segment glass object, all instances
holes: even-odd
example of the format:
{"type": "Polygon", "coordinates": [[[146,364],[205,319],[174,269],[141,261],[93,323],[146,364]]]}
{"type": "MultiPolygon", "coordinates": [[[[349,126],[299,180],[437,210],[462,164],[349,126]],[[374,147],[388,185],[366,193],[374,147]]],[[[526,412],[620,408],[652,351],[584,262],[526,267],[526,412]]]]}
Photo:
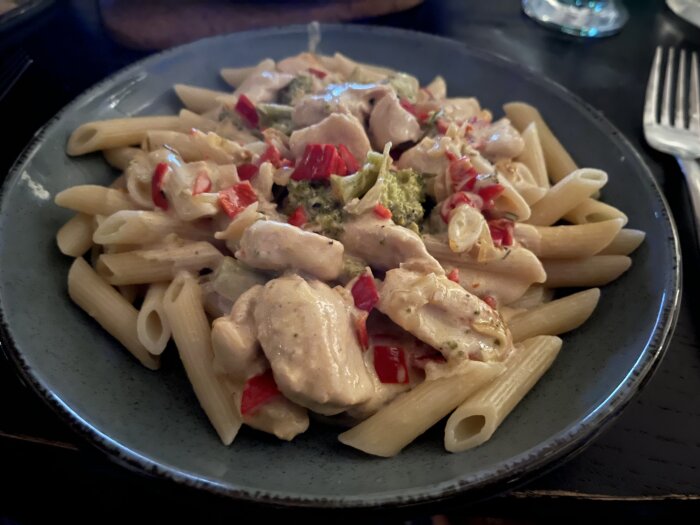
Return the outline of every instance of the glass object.
{"type": "Polygon", "coordinates": [[[573,35],[585,37],[604,37],[618,32],[626,22],[628,18],[627,10],[617,0],[522,0],[523,11],[534,20],[544,25],[573,35]]]}

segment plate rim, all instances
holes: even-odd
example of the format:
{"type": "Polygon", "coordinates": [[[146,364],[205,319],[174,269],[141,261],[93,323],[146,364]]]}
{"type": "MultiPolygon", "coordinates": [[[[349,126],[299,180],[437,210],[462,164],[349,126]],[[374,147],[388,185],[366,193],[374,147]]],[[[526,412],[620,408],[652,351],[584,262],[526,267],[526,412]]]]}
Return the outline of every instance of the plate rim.
{"type": "MultiPolygon", "coordinates": [[[[115,462],[131,471],[167,479],[191,487],[243,501],[292,507],[338,509],[372,509],[426,505],[460,497],[480,500],[484,495],[508,490],[544,473],[581,452],[620,415],[632,399],[647,385],[668,349],[680,311],[682,288],[682,269],[680,244],[677,228],[669,204],[650,168],[637,149],[618,128],[593,106],[554,80],[501,54],[449,38],[409,29],[359,24],[325,24],[320,24],[322,38],[324,31],[355,33],[378,33],[385,36],[395,35],[434,42],[512,70],[530,81],[547,87],[588,113],[602,125],[612,142],[618,141],[635,159],[654,191],[660,206],[662,215],[672,234],[669,241],[673,266],[670,270],[666,287],[671,289],[661,304],[659,320],[648,341],[646,350],[629,371],[625,381],[585,420],[573,423],[547,440],[482,472],[486,474],[470,482],[468,473],[430,486],[347,496],[318,496],[238,487],[234,485],[200,477],[141,455],[116,441],[83,419],[55,393],[44,386],[28,364],[12,337],[4,316],[3,298],[0,294],[0,348],[13,364],[22,382],[29,385],[34,392],[77,433],[115,462]]],[[[175,55],[185,48],[201,46],[232,37],[269,36],[307,32],[307,24],[294,24],[216,35],[184,44],[149,55],[118,70],[86,89],[62,108],[36,132],[14,162],[0,188],[0,215],[5,191],[18,177],[42,145],[42,138],[74,107],[89,99],[104,86],[126,79],[141,68],[175,55]]]]}

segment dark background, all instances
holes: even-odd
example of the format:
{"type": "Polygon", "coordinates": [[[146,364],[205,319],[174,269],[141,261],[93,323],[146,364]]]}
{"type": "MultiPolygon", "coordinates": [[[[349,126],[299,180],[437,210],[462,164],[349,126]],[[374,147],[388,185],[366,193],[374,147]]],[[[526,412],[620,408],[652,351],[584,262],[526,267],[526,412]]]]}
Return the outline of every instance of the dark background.
{"type": "MultiPolygon", "coordinates": [[[[659,44],[699,49],[700,30],[675,16],[660,0],[627,0],[631,19],[618,36],[599,40],[582,40],[544,29],[521,13],[518,0],[464,1],[430,0],[404,13],[359,22],[410,28],[453,38],[474,47],[501,54],[561,83],[605,114],[641,152],[664,189],[676,219],[683,249],[684,296],[675,336],[655,376],[618,419],[602,436],[574,459],[539,478],[502,496],[469,506],[459,501],[397,515],[365,516],[343,513],[343,520],[373,522],[430,522],[423,516],[444,511],[454,523],[482,523],[470,516],[485,516],[518,521],[552,518],[589,522],[592,515],[602,518],[665,518],[700,508],[700,340],[695,320],[700,312],[697,290],[698,247],[683,178],[674,160],[651,150],[644,141],[640,122],[645,88],[654,49],[659,44]]],[[[342,516],[302,515],[241,505],[126,471],[115,466],[75,435],[28,390],[23,387],[8,362],[0,359],[0,523],[44,523],[48,521],[137,521],[146,516],[155,521],[249,522],[267,517],[335,522],[342,516]]],[[[0,33],[0,120],[1,124],[0,171],[3,175],[36,131],[57,111],[93,83],[149,53],[128,49],[112,40],[102,27],[98,5],[91,1],[57,2],[35,18],[0,33]]]]}

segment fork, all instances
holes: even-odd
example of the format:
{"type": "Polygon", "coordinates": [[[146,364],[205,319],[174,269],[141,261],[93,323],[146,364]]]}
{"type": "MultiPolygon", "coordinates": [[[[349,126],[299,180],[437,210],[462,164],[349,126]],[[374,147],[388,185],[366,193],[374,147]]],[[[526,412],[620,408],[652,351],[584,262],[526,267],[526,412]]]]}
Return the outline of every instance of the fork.
{"type": "Polygon", "coordinates": [[[650,146],[658,150],[675,156],[685,176],[691,198],[696,226],[696,230],[700,236],[700,167],[695,159],[700,158],[700,84],[697,53],[693,52],[690,63],[689,96],[686,96],[686,50],[680,50],[675,85],[675,101],[672,100],[675,58],[675,49],[669,47],[665,74],[662,73],[662,61],[663,49],[659,46],[656,50],[647,87],[643,118],[644,135],[650,146]],[[664,78],[662,89],[660,116],[657,120],[660,87],[662,74],[664,78]],[[672,104],[675,108],[675,115],[671,123],[671,112],[672,104]]]}

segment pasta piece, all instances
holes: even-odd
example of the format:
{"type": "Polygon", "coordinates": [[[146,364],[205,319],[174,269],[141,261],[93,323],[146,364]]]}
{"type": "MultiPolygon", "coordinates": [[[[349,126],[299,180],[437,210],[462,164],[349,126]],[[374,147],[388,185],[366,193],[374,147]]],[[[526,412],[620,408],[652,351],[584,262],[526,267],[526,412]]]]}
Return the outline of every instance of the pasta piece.
{"type": "Polygon", "coordinates": [[[241,425],[241,421],[235,399],[214,372],[209,322],[202,306],[200,288],[194,277],[186,272],[182,272],[177,275],[164,294],[162,302],[167,321],[172,330],[172,336],[176,344],[181,361],[200,404],[225,445],[232,443],[241,425]]]}
{"type": "Polygon", "coordinates": [[[575,224],[585,224],[619,218],[624,220],[623,226],[627,223],[628,219],[626,215],[618,209],[612,206],[597,200],[590,198],[584,200],[581,204],[566,213],[563,218],[568,221],[575,224]]]}
{"type": "Polygon", "coordinates": [[[92,238],[95,225],[94,218],[90,215],[79,213],[64,224],[59,230],[56,236],[56,240],[60,251],[65,255],[76,257],[82,256],[93,244],[92,238]]]}
{"type": "Polygon", "coordinates": [[[541,285],[534,284],[528,288],[528,290],[516,301],[510,304],[509,306],[514,309],[531,309],[536,307],[553,299],[554,291],[541,285]]]}
{"type": "Polygon", "coordinates": [[[217,122],[211,119],[183,108],[179,113],[179,117],[185,130],[190,130],[193,128],[198,129],[203,132],[216,131],[217,127],[217,122]]]}
{"type": "Polygon", "coordinates": [[[448,377],[422,383],[415,388],[401,395],[370,417],[349,430],[339,435],[339,439],[342,443],[373,455],[384,457],[390,457],[399,453],[402,449],[448,414],[466,398],[480,388],[492,381],[503,371],[503,365],[499,363],[484,363],[473,361],[473,366],[462,375],[448,377]]]}
{"type": "Polygon", "coordinates": [[[575,208],[607,183],[607,174],[600,170],[585,168],[573,172],[553,186],[548,193],[533,205],[531,209],[531,214],[527,222],[531,224],[547,226],[553,224],[571,210],[575,208]]]}
{"type": "Polygon", "coordinates": [[[139,295],[139,285],[123,285],[116,287],[118,291],[126,301],[133,305],[136,299],[139,295]]]}
{"type": "Polygon", "coordinates": [[[646,235],[644,231],[631,229],[622,229],[609,245],[604,248],[599,254],[602,255],[628,255],[636,250],[644,240],[646,235]]]}
{"type": "Polygon", "coordinates": [[[235,88],[242,84],[245,79],[256,71],[263,71],[267,70],[272,71],[275,69],[275,61],[269,58],[263,60],[255,66],[232,68],[222,68],[220,71],[221,76],[225,82],[235,88]]]}
{"type": "Polygon", "coordinates": [[[155,151],[164,148],[174,149],[180,157],[186,162],[190,162],[203,160],[204,156],[192,141],[189,135],[180,132],[165,130],[156,130],[147,132],[143,145],[143,148],[147,151],[155,151]]]}
{"type": "Polygon", "coordinates": [[[582,325],[592,314],[600,298],[600,290],[596,287],[543,304],[514,317],[508,322],[514,342],[519,342],[538,335],[558,335],[575,329],[582,325]]]}
{"type": "Polygon", "coordinates": [[[584,259],[558,260],[543,260],[542,262],[547,275],[545,286],[553,288],[566,287],[585,287],[602,286],[613,281],[630,268],[631,260],[628,256],[612,255],[597,255],[584,259]]]}
{"type": "Polygon", "coordinates": [[[537,109],[530,105],[522,102],[512,102],[503,106],[506,115],[514,126],[522,133],[530,123],[535,123],[545,159],[547,172],[552,182],[557,183],[579,168],[545,122],[537,109]]]}
{"type": "Polygon", "coordinates": [[[609,245],[622,229],[624,219],[612,219],[607,221],[580,225],[570,225],[547,227],[534,227],[538,238],[534,239],[531,234],[521,235],[526,230],[533,227],[527,225],[515,224],[515,238],[540,258],[563,259],[589,257],[598,253],[605,247],[609,245]]]}
{"type": "Polygon", "coordinates": [[[133,158],[143,152],[140,148],[124,146],[126,147],[120,147],[102,150],[103,155],[107,163],[111,166],[121,171],[127,170],[126,169],[133,158]]]}
{"type": "Polygon", "coordinates": [[[99,226],[94,232],[92,240],[99,244],[142,244],[157,243],[169,234],[175,233],[184,238],[207,238],[207,233],[196,228],[189,223],[185,223],[172,215],[158,211],[128,210],[121,210],[111,215],[101,222],[99,226]]]}
{"type": "Polygon", "coordinates": [[[155,370],[159,368],[159,359],[151,355],[141,343],[137,336],[137,310],[98,275],[83,258],[79,256],[72,264],[68,274],[68,293],[72,300],[99,323],[104,329],[114,337],[145,366],[150,369],[155,370]]]}
{"type": "Polygon", "coordinates": [[[172,280],[180,270],[197,272],[205,268],[214,269],[224,256],[216,248],[207,242],[193,242],[183,244],[121,253],[103,254],[98,257],[97,270],[110,284],[116,285],[152,283],[172,280]]]}
{"type": "Polygon", "coordinates": [[[165,292],[168,287],[168,283],[154,283],[149,286],[137,318],[137,334],[140,341],[145,348],[153,355],[160,355],[166,347],[171,335],[171,329],[164,311],[163,304],[163,299],[165,292]]]}
{"type": "Polygon", "coordinates": [[[55,197],[54,202],[59,206],[70,209],[84,214],[93,215],[102,215],[107,216],[121,210],[135,209],[136,205],[131,200],[127,194],[120,190],[105,187],[97,185],[77,185],[69,188],[58,193],[55,197]]]}
{"type": "Polygon", "coordinates": [[[547,173],[543,150],[535,122],[532,122],[523,130],[521,135],[525,144],[523,152],[515,159],[528,167],[534,178],[537,185],[542,188],[549,188],[550,185],[547,173]]]}
{"type": "Polygon", "coordinates": [[[184,84],[175,84],[174,89],[178,97],[186,108],[196,113],[203,113],[215,108],[220,105],[219,99],[222,97],[229,97],[230,93],[223,92],[184,84]]]}
{"type": "Polygon", "coordinates": [[[96,151],[140,144],[145,137],[146,131],[159,129],[178,130],[181,126],[180,119],[176,116],[147,116],[96,121],[84,124],[77,128],[70,136],[67,147],[67,153],[72,156],[85,154],[96,151]]]}
{"type": "Polygon", "coordinates": [[[504,373],[489,384],[470,397],[455,410],[448,420],[445,429],[444,442],[446,450],[453,452],[459,452],[476,447],[489,440],[495,431],[515,407],[526,395],[549,368],[557,356],[562,346],[562,339],[545,335],[526,340],[512,352],[506,360],[504,373]]]}

